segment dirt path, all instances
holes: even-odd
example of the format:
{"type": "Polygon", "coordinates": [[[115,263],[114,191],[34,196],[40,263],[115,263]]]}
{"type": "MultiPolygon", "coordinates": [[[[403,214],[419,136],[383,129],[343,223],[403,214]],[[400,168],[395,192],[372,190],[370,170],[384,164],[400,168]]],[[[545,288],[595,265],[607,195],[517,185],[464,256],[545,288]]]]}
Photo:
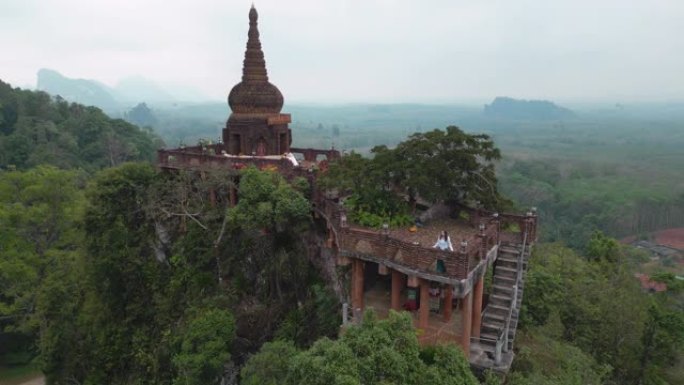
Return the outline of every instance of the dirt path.
{"type": "Polygon", "coordinates": [[[0,385],[45,385],[45,380],[44,375],[40,374],[33,377],[26,378],[7,381],[0,381],[0,385]]]}
{"type": "MultiPolygon", "coordinates": [[[[666,246],[681,250],[684,250],[684,228],[671,228],[657,231],[651,233],[653,240],[651,241],[657,244],[666,246]]],[[[636,234],[622,239],[621,242],[625,243],[629,243],[634,242],[637,238],[636,234]]]]}

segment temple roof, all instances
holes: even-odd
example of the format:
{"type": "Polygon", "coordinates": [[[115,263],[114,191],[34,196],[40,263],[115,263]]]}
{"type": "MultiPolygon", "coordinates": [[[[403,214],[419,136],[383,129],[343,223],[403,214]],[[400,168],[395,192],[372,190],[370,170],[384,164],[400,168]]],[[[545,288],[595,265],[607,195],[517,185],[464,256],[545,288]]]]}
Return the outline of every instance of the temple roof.
{"type": "Polygon", "coordinates": [[[228,99],[228,103],[233,113],[241,114],[268,113],[279,113],[283,105],[283,96],[276,86],[267,81],[268,79],[264,57],[259,37],[259,33],[257,24],[258,14],[253,5],[249,13],[249,28],[247,46],[243,66],[243,72],[242,81],[234,86],[229,95],[228,99]]]}

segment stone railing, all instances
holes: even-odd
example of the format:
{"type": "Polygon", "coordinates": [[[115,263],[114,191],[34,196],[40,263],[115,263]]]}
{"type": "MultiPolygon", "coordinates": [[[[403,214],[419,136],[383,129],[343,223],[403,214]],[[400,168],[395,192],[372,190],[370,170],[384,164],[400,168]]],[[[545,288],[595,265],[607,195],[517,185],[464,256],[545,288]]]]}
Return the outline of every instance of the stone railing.
{"type": "Polygon", "coordinates": [[[538,218],[534,207],[524,215],[504,213],[499,213],[481,208],[471,208],[460,204],[457,208],[461,211],[468,213],[471,225],[478,226],[483,223],[487,225],[497,221],[500,235],[499,241],[505,241],[513,243],[519,243],[523,241],[523,237],[527,234],[527,240],[529,244],[537,241],[537,228],[538,218]]]}
{"type": "Polygon", "coordinates": [[[475,219],[479,231],[454,244],[455,252],[439,250],[393,238],[387,229],[374,230],[358,227],[348,223],[345,210],[335,201],[328,199],[320,199],[317,208],[325,215],[335,234],[335,244],[344,256],[354,256],[370,259],[380,264],[397,266],[438,279],[442,277],[449,280],[462,280],[468,278],[473,269],[479,270],[487,255],[498,246],[502,239],[518,243],[530,239],[529,233],[536,225],[536,216],[530,215],[498,214],[465,207],[459,209],[469,211],[471,221],[475,219]],[[520,232],[503,231],[502,222],[508,227],[514,224],[520,232]],[[439,259],[443,262],[446,271],[438,272],[435,265],[439,259]]]}
{"type": "Polygon", "coordinates": [[[478,256],[480,247],[476,244],[467,245],[455,252],[444,251],[402,241],[377,231],[359,228],[345,227],[338,230],[339,238],[339,247],[349,255],[357,254],[367,256],[377,256],[378,263],[393,264],[399,265],[419,273],[423,273],[453,279],[463,279],[467,277],[469,270],[471,256],[478,256]],[[445,272],[437,272],[436,265],[438,260],[444,261],[445,272]]]}
{"type": "Polygon", "coordinates": [[[298,148],[292,147],[289,151],[296,155],[301,154],[305,160],[311,162],[317,162],[320,155],[324,156],[325,160],[329,161],[340,158],[340,152],[334,149],[326,150],[307,148],[298,148]]]}
{"type": "Polygon", "coordinates": [[[202,152],[188,151],[188,149],[175,149],[171,150],[159,150],[157,162],[160,168],[173,169],[241,169],[251,164],[260,169],[271,169],[276,170],[284,174],[290,174],[295,167],[289,160],[279,157],[226,156],[224,155],[215,155],[208,152],[202,152]]]}
{"type": "Polygon", "coordinates": [[[336,246],[348,255],[361,254],[367,257],[374,256],[378,259],[377,263],[400,265],[415,272],[452,279],[462,280],[468,277],[468,273],[497,245],[498,229],[496,221],[480,227],[480,232],[454,244],[455,252],[440,250],[423,246],[391,237],[388,230],[373,230],[354,226],[347,221],[346,213],[337,202],[324,198],[319,204],[318,208],[326,216],[336,235],[336,246]],[[435,265],[439,259],[444,263],[445,272],[438,272],[435,265]]]}
{"type": "MultiPolygon", "coordinates": [[[[247,165],[253,165],[260,169],[276,169],[282,172],[290,172],[298,167],[293,165],[288,159],[277,155],[269,156],[224,155],[225,147],[222,143],[193,146],[189,146],[173,149],[162,149],[157,152],[158,167],[173,169],[198,168],[230,168],[239,169],[247,165]]],[[[298,158],[318,164],[320,155],[329,161],[340,157],[338,150],[325,150],[302,148],[291,148],[291,152],[298,158]]]]}

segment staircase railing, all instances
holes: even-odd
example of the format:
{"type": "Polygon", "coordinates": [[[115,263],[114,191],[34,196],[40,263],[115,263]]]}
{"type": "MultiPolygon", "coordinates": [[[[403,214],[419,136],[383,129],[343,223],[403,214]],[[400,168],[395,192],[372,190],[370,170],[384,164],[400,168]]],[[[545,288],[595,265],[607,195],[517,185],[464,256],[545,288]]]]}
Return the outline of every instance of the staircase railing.
{"type": "Polygon", "coordinates": [[[528,232],[526,228],[522,244],[518,258],[517,274],[516,281],[516,286],[521,284],[523,271],[524,256],[526,252],[527,244],[528,232]]]}
{"type": "MultiPolygon", "coordinates": [[[[527,247],[528,229],[526,228],[523,236],[523,240],[518,259],[516,279],[516,283],[512,289],[512,296],[508,310],[502,327],[498,328],[496,340],[480,337],[479,341],[495,342],[494,359],[495,364],[500,364],[503,352],[508,352],[509,348],[509,338],[511,321],[513,314],[516,309],[517,305],[519,287],[522,283],[522,279],[524,256],[527,247]]],[[[482,312],[482,319],[485,319],[489,311],[489,306],[482,312]]]]}

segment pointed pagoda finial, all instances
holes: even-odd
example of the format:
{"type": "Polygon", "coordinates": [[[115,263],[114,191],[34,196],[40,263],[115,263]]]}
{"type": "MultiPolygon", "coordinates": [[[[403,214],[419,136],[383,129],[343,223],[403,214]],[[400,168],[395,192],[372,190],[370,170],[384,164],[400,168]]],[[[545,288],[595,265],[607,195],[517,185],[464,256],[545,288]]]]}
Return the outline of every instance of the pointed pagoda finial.
{"type": "Polygon", "coordinates": [[[258,14],[256,8],[252,5],[249,14],[249,26],[247,47],[243,64],[243,81],[251,80],[254,81],[268,81],[268,80],[263,51],[262,51],[259,37],[258,24],[258,14]]]}
{"type": "Polygon", "coordinates": [[[258,25],[258,13],[253,3],[249,13],[249,25],[248,38],[243,65],[243,69],[242,82],[236,85],[231,91],[229,95],[229,104],[234,113],[278,113],[282,107],[283,103],[283,97],[279,90],[273,85],[268,82],[266,66],[259,36],[258,25]]]}

